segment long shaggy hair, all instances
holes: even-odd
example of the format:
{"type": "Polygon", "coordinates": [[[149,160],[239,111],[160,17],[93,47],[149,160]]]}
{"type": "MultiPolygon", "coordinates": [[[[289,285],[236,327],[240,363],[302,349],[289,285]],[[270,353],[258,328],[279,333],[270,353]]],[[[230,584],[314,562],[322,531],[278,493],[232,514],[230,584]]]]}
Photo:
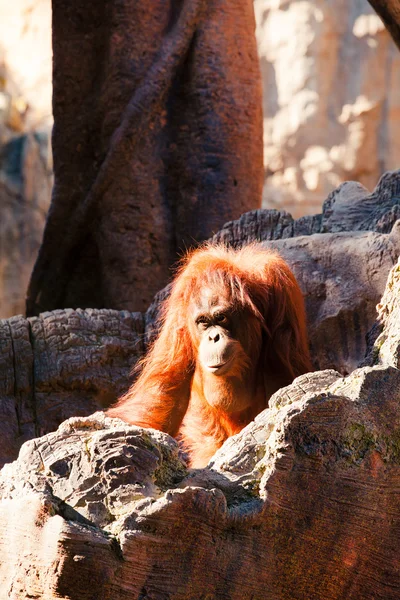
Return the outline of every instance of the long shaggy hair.
{"type": "MultiPolygon", "coordinates": [[[[160,333],[140,365],[141,372],[136,382],[109,413],[135,424],[161,429],[176,436],[188,407],[191,391],[191,382],[196,364],[198,348],[191,333],[191,305],[204,289],[210,289],[217,294],[229,292],[231,306],[236,310],[242,310],[254,316],[259,324],[258,331],[262,331],[261,350],[258,368],[276,380],[276,389],[290,383],[295,377],[312,369],[309,354],[303,296],[294,276],[286,262],[275,252],[254,244],[236,250],[220,245],[208,244],[191,252],[182,260],[172,285],[170,296],[164,302],[161,313],[161,326],[160,333]]],[[[265,390],[265,408],[271,391],[265,390]]]]}

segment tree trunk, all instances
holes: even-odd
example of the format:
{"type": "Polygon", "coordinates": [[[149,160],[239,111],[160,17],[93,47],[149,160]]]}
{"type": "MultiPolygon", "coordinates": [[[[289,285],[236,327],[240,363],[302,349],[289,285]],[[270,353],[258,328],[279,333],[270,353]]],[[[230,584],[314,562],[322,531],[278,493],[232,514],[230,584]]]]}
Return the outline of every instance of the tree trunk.
{"type": "Polygon", "coordinates": [[[369,2],[379,15],[390,33],[396,45],[400,48],[400,6],[398,0],[369,0],[369,2]]]}
{"type": "Polygon", "coordinates": [[[207,238],[227,221],[260,205],[263,178],[261,89],[254,31],[255,26],[252,0],[153,0],[149,4],[133,0],[89,2],[53,0],[53,108],[55,121],[53,135],[55,185],[42,247],[32,277],[28,293],[27,315],[64,307],[100,307],[135,310],[144,310],[156,291],[167,283],[171,265],[184,248],[207,238]]]}

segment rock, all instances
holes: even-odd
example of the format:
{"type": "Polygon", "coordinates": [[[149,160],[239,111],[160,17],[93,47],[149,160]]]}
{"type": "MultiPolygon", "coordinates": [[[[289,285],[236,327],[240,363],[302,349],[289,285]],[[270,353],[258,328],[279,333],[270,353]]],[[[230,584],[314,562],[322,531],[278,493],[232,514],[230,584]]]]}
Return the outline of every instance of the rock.
{"type": "Polygon", "coordinates": [[[400,348],[399,344],[400,334],[400,295],[395,293],[394,290],[398,290],[400,285],[400,259],[397,264],[391,271],[388,280],[385,292],[381,301],[377,306],[378,316],[376,324],[370,333],[369,342],[369,352],[364,363],[366,365],[376,365],[385,364],[400,369],[400,348]]]}
{"type": "Polygon", "coordinates": [[[366,336],[376,320],[376,306],[385,288],[388,272],[396,262],[400,252],[400,222],[391,234],[379,234],[374,232],[317,234],[265,243],[266,246],[276,248],[289,264],[295,274],[305,297],[311,352],[315,369],[335,369],[344,374],[351,373],[363,359],[367,348],[366,336]]]}
{"type": "Polygon", "coordinates": [[[52,93],[51,2],[47,0],[21,0],[0,7],[0,240],[0,317],[5,318],[25,312],[26,290],[41,242],[53,184],[50,142],[52,122],[52,93]]]}
{"type": "Polygon", "coordinates": [[[221,242],[238,248],[243,244],[255,241],[260,242],[321,233],[329,233],[359,231],[374,231],[382,233],[390,233],[395,223],[400,217],[400,171],[396,170],[382,175],[372,194],[357,182],[350,181],[344,182],[329,194],[322,207],[322,213],[310,216],[305,216],[295,219],[285,211],[278,211],[274,209],[251,211],[244,214],[237,220],[226,223],[222,229],[213,236],[212,242],[217,243],[221,242]]]}
{"type": "Polygon", "coordinates": [[[390,343],[376,365],[363,367],[344,378],[332,370],[303,375],[272,397],[269,408],[219,449],[207,468],[187,473],[174,441],[160,432],[132,427],[99,414],[67,420],[56,432],[25,444],[17,461],[4,467],[0,475],[0,539],[4,548],[0,571],[0,588],[11,590],[15,598],[58,596],[72,600],[146,598],[182,600],[189,598],[312,600],[373,599],[397,600],[400,594],[398,556],[400,549],[400,510],[397,491],[400,480],[399,430],[400,372],[393,364],[398,358],[400,335],[392,327],[397,314],[400,292],[399,263],[391,273],[381,313],[383,331],[392,331],[390,343]]]}
{"type": "Polygon", "coordinates": [[[22,131],[47,127],[52,125],[52,58],[51,35],[51,2],[47,0],[20,0],[0,7],[0,37],[1,41],[0,58],[0,92],[2,87],[10,94],[13,107],[22,120],[22,131]]]}
{"type": "MultiPolygon", "coordinates": [[[[400,161],[399,130],[400,56],[382,22],[367,2],[357,2],[308,0],[300,2],[292,0],[254,0],[257,25],[256,33],[263,81],[264,149],[265,181],[262,206],[287,210],[296,217],[317,212],[323,199],[343,181],[354,179],[370,190],[383,172],[397,167],[400,161]]],[[[396,1],[370,0],[392,30],[399,21],[396,1]]]]}
{"type": "Polygon", "coordinates": [[[48,132],[24,134],[10,139],[0,151],[0,237],[2,241],[0,245],[0,317],[5,318],[25,312],[26,291],[31,273],[40,246],[52,189],[52,168],[48,132]]]}
{"type": "Polygon", "coordinates": [[[330,194],[324,203],[321,224],[321,232],[354,231],[375,231],[383,233],[389,233],[396,222],[400,217],[400,172],[396,170],[384,174],[373,192],[369,194],[358,182],[345,182],[330,194]]]}

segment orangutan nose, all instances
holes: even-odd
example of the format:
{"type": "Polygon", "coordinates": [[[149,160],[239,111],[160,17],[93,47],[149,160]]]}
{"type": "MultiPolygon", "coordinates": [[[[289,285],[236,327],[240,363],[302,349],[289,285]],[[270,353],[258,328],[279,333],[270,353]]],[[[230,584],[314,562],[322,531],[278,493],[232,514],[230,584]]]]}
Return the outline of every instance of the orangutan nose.
{"type": "Polygon", "coordinates": [[[218,331],[213,331],[209,333],[209,341],[214,341],[212,342],[217,343],[220,339],[220,335],[218,331]]]}

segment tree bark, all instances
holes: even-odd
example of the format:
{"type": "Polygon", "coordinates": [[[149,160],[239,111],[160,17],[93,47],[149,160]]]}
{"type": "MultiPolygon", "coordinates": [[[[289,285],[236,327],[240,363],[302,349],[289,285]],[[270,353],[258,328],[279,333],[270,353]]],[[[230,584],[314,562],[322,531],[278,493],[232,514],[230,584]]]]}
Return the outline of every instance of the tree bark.
{"type": "Polygon", "coordinates": [[[369,0],[369,2],[379,15],[390,33],[394,41],[400,50],[400,6],[398,0],[369,0]]]}
{"type": "Polygon", "coordinates": [[[144,319],[140,313],[119,312],[111,310],[70,310],[45,313],[38,317],[25,320],[22,316],[0,321],[0,466],[15,459],[23,442],[53,430],[65,419],[77,415],[86,415],[109,406],[126,390],[130,383],[130,369],[144,353],[144,319]]]}
{"type": "Polygon", "coordinates": [[[147,4],[136,0],[86,2],[53,0],[53,102],[54,120],[53,143],[55,182],[51,206],[41,248],[28,291],[27,314],[67,307],[100,307],[135,310],[144,310],[155,293],[168,282],[170,266],[184,248],[207,238],[227,221],[260,205],[263,179],[261,88],[254,32],[255,25],[252,0],[154,0],[147,4]]]}

